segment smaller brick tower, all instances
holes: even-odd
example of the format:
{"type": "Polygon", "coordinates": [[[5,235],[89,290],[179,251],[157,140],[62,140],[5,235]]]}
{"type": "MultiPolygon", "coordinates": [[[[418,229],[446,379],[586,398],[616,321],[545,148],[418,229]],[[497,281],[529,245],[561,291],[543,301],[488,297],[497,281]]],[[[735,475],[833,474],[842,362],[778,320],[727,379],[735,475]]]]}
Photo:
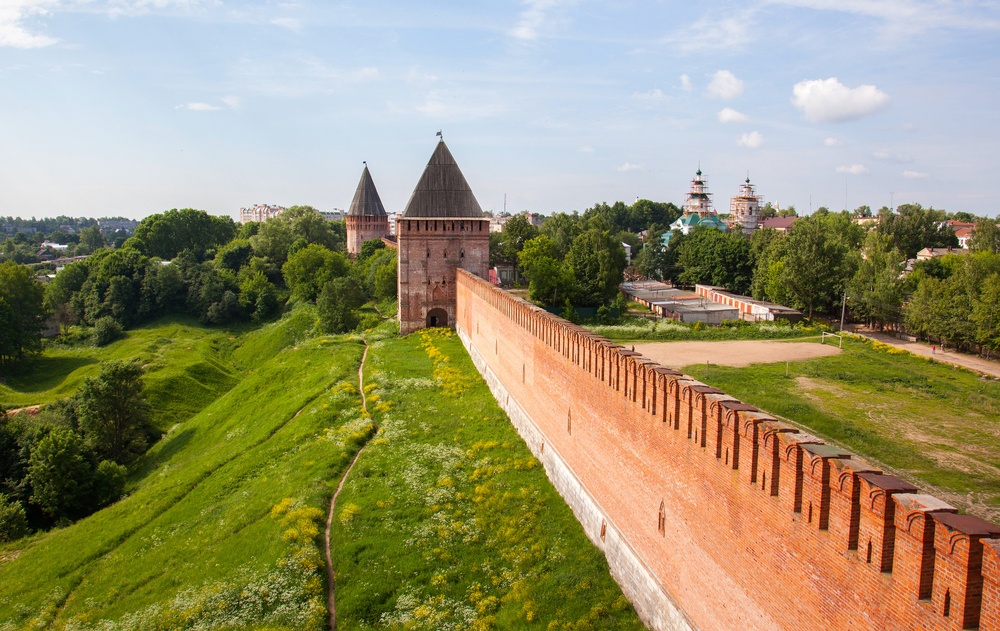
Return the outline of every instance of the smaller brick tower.
{"type": "Polygon", "coordinates": [[[382,238],[390,234],[387,214],[384,208],[372,179],[366,163],[355,194],[346,217],[347,249],[350,254],[357,255],[361,251],[361,246],[365,241],[382,238]]]}
{"type": "Polygon", "coordinates": [[[442,139],[438,144],[403,213],[396,221],[398,246],[398,288],[400,332],[406,334],[424,327],[454,326],[456,318],[456,269],[461,268],[483,278],[487,278],[489,255],[489,219],[485,218],[479,204],[452,155],[442,139]]]}

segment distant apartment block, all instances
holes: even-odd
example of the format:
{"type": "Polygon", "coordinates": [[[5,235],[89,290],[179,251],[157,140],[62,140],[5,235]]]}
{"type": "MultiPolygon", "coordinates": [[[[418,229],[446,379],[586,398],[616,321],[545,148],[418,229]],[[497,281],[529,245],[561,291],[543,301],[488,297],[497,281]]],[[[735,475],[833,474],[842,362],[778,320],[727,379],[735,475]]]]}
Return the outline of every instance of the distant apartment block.
{"type": "Polygon", "coordinates": [[[318,211],[321,216],[325,219],[329,221],[335,221],[339,222],[344,221],[347,214],[343,209],[336,209],[336,208],[331,211],[318,211]]]}
{"type": "Polygon", "coordinates": [[[270,204],[259,204],[246,208],[240,208],[240,223],[245,224],[251,222],[262,222],[279,215],[286,209],[284,207],[270,204]]]}
{"type": "Polygon", "coordinates": [[[116,218],[101,218],[97,220],[100,232],[105,235],[108,235],[120,231],[132,235],[140,222],[137,220],[118,217],[116,218]]]}

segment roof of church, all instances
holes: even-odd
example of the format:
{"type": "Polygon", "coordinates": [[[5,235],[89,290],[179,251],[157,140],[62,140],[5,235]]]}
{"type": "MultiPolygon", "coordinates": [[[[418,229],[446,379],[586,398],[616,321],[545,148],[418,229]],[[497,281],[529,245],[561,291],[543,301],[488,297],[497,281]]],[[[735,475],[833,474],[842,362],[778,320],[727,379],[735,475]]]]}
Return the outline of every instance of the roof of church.
{"type": "Polygon", "coordinates": [[[410,217],[480,218],[484,216],[481,208],[455,160],[442,139],[438,144],[401,216],[410,217]]]}
{"type": "Polygon", "coordinates": [[[381,201],[367,166],[367,164],[364,169],[355,194],[348,212],[348,216],[386,216],[387,214],[381,201]]]}

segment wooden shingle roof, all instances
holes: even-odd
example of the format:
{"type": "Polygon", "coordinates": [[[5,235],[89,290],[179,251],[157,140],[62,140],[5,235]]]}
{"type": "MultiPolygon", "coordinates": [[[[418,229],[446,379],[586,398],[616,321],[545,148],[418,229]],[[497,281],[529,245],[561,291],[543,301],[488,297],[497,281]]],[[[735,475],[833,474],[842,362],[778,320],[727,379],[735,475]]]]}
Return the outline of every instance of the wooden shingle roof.
{"type": "Polygon", "coordinates": [[[367,166],[367,164],[364,169],[354,197],[352,201],[348,212],[348,216],[386,216],[387,214],[381,201],[367,166]]]}
{"type": "Polygon", "coordinates": [[[482,218],[484,216],[481,208],[459,167],[443,140],[438,144],[401,216],[406,217],[482,218]]]}

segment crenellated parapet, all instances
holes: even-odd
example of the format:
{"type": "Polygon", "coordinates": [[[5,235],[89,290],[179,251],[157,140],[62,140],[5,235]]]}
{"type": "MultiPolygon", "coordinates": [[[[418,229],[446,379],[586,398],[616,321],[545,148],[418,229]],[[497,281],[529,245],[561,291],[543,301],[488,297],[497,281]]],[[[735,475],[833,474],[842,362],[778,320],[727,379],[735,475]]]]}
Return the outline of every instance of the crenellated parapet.
{"type": "Polygon", "coordinates": [[[835,446],[676,370],[669,369],[459,270],[457,278],[459,327],[543,433],[545,449],[556,449],[575,475],[606,512],[598,521],[621,535],[698,627],[723,627],[753,620],[763,628],[795,628],[811,623],[815,628],[1000,630],[1000,527],[967,514],[835,446]],[[716,588],[733,595],[734,585],[746,596],[740,607],[752,607],[751,613],[723,614],[702,607],[716,588]],[[701,583],[670,588],[682,575],[701,583]]]}

